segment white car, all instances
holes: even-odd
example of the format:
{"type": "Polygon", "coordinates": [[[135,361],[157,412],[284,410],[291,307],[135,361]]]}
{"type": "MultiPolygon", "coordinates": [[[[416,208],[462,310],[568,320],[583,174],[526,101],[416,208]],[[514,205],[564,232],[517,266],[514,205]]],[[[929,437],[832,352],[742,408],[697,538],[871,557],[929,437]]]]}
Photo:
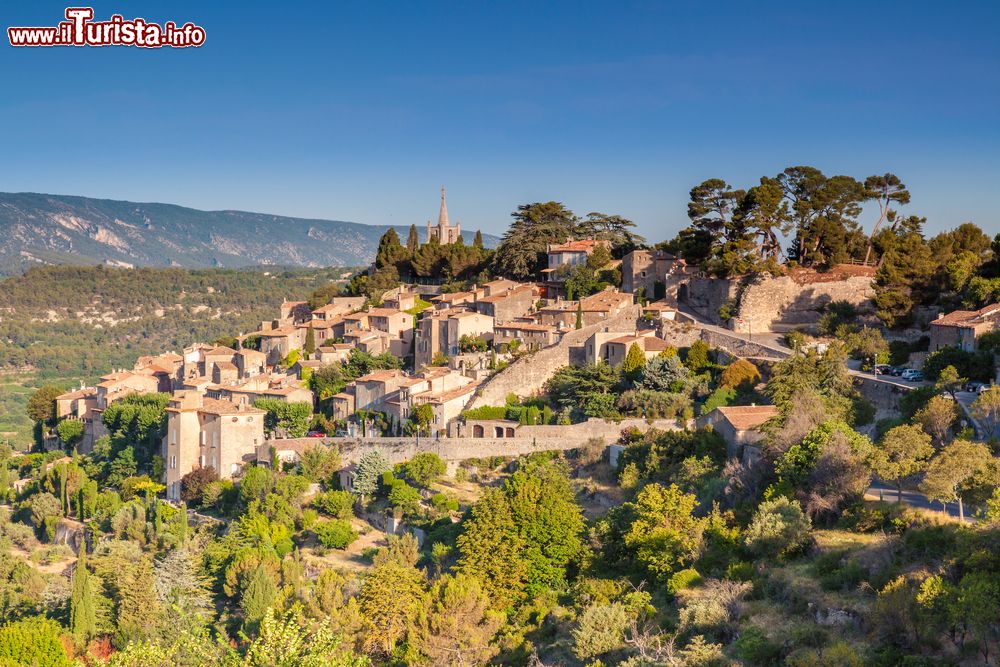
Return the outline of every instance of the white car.
{"type": "Polygon", "coordinates": [[[923,373],[921,370],[911,369],[907,369],[902,373],[901,378],[908,381],[918,381],[923,380],[923,373]]]}

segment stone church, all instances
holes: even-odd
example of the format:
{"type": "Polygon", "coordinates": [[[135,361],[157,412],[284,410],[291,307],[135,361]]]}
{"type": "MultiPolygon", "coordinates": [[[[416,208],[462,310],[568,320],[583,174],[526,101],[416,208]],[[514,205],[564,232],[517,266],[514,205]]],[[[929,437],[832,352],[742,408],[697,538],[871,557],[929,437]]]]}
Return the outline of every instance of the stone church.
{"type": "Polygon", "coordinates": [[[454,226],[450,225],[446,201],[445,188],[441,187],[441,201],[438,221],[436,225],[432,225],[430,221],[427,222],[427,243],[436,238],[441,245],[455,243],[461,234],[461,223],[457,222],[454,226]]]}

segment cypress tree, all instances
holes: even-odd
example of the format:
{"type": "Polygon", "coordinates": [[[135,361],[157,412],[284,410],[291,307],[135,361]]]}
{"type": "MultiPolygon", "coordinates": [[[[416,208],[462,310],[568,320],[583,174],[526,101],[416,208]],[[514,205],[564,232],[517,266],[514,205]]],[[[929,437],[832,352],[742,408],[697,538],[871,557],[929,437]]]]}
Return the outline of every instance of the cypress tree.
{"type": "Polygon", "coordinates": [[[306,336],[303,350],[308,358],[315,352],[316,346],[314,329],[310,323],[306,336]]]}
{"type": "Polygon", "coordinates": [[[182,502],[180,505],[180,523],[179,534],[180,544],[184,545],[187,540],[189,526],[186,503],[182,502]]]}
{"type": "Polygon", "coordinates": [[[623,373],[631,377],[634,374],[645,365],[645,356],[642,350],[638,344],[633,342],[629,348],[625,359],[622,368],[623,373]]]}
{"type": "Polygon", "coordinates": [[[79,556],[73,576],[70,606],[70,628],[73,634],[84,642],[96,635],[96,615],[95,582],[92,574],[87,570],[86,559],[86,544],[80,547],[79,556]]]}
{"type": "Polygon", "coordinates": [[[418,233],[415,223],[409,228],[408,238],[406,246],[411,257],[416,252],[419,247],[419,242],[418,233]]]}
{"type": "Polygon", "coordinates": [[[268,609],[273,607],[277,594],[277,590],[274,583],[266,570],[262,565],[258,565],[252,573],[242,595],[241,604],[244,615],[244,626],[249,634],[255,633],[268,609]]]}
{"type": "Polygon", "coordinates": [[[582,303],[578,302],[577,310],[576,315],[575,329],[579,330],[583,328],[583,318],[582,303]]]}
{"type": "Polygon", "coordinates": [[[484,247],[483,239],[481,231],[477,229],[474,239],[473,246],[478,249],[483,249],[484,247]]]}

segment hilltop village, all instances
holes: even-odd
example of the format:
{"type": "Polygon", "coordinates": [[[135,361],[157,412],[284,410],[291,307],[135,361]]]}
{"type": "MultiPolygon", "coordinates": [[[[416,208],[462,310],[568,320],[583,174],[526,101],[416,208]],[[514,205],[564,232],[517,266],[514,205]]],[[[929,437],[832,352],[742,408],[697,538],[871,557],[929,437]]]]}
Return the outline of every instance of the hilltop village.
{"type": "Polygon", "coordinates": [[[486,249],[478,232],[468,246],[442,191],[437,219],[403,240],[390,228],[368,270],[283,305],[256,329],[136,359],[89,386],[40,389],[31,402],[39,446],[31,453],[3,452],[0,480],[4,613],[46,621],[27,630],[71,664],[186,664],[481,665],[995,665],[1000,617],[1000,566],[991,545],[1000,515],[1000,390],[996,370],[1000,344],[1000,243],[969,223],[926,240],[921,219],[894,211],[910,194],[892,173],[861,181],[795,166],[744,191],[715,178],[692,188],[688,227],[671,240],[649,244],[621,216],[592,213],[581,219],[556,201],[519,206],[499,247],[486,249]],[[285,632],[295,635],[302,655],[289,662],[252,662],[285,632]],[[867,233],[858,220],[866,201],[880,212],[867,233]]]}

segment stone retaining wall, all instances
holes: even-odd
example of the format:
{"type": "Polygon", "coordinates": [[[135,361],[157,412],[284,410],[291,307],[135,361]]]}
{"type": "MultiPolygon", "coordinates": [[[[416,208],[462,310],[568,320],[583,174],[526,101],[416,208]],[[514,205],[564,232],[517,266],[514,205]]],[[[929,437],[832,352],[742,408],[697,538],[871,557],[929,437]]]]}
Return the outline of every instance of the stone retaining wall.
{"type": "Polygon", "coordinates": [[[513,393],[523,397],[535,395],[541,391],[546,381],[560,368],[580,359],[585,342],[595,332],[607,330],[626,334],[635,332],[637,320],[641,313],[638,306],[632,306],[605,321],[565,333],[559,343],[520,358],[488,380],[479,389],[467,409],[485,406],[503,405],[508,395],[513,393]]]}
{"type": "Polygon", "coordinates": [[[765,278],[746,286],[739,294],[738,319],[743,321],[735,327],[738,331],[785,331],[800,327],[809,327],[817,323],[825,306],[834,301],[846,301],[864,310],[871,310],[871,300],[874,295],[873,280],[867,276],[854,276],[830,281],[801,284],[788,276],[765,278]]]}
{"type": "Polygon", "coordinates": [[[266,441],[258,456],[259,460],[268,460],[271,446],[280,451],[290,449],[300,451],[319,444],[336,445],[339,449],[344,463],[356,463],[364,454],[375,451],[381,452],[393,465],[412,459],[416,453],[433,452],[447,461],[456,461],[497,456],[516,457],[540,451],[563,451],[580,447],[592,438],[598,438],[609,444],[617,440],[621,432],[627,428],[637,428],[644,431],[654,427],[663,430],[681,430],[686,424],[672,420],[654,420],[628,419],[618,423],[595,420],[569,426],[520,426],[519,435],[509,438],[417,438],[410,437],[388,438],[350,438],[346,437],[283,439],[266,441]]]}

